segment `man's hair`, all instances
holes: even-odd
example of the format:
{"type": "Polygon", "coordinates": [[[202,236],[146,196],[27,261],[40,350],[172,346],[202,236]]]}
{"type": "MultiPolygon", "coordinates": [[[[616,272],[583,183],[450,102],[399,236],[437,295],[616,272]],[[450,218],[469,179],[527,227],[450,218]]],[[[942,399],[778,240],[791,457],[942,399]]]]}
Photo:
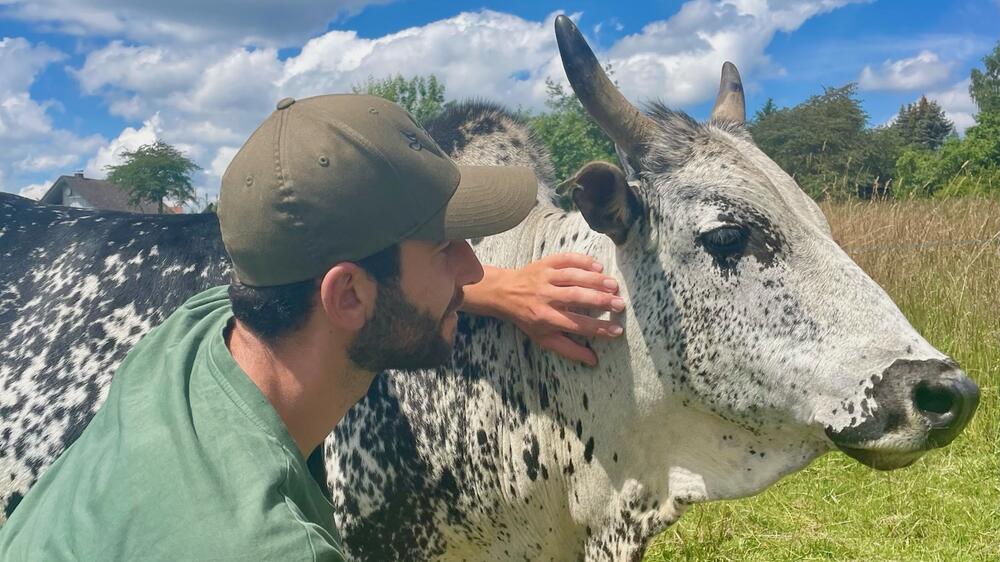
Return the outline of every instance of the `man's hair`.
{"type": "MultiPolygon", "coordinates": [[[[303,327],[312,311],[320,279],[316,278],[283,285],[264,287],[252,287],[241,284],[234,277],[231,281],[228,292],[235,318],[266,342],[271,344],[303,327]]],[[[400,244],[395,244],[383,250],[355,262],[381,284],[397,283],[400,276],[400,244]]]]}

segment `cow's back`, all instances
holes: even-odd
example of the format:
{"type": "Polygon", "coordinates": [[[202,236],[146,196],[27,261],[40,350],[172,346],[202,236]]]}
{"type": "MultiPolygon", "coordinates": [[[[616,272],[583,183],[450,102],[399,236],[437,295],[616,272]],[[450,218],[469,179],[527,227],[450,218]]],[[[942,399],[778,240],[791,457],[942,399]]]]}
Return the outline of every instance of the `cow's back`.
{"type": "Polygon", "coordinates": [[[189,297],[206,288],[226,282],[228,267],[215,215],[143,215],[42,205],[22,197],[0,193],[0,505],[4,520],[38,476],[79,435],[105,397],[111,376],[132,345],[189,297]]]}

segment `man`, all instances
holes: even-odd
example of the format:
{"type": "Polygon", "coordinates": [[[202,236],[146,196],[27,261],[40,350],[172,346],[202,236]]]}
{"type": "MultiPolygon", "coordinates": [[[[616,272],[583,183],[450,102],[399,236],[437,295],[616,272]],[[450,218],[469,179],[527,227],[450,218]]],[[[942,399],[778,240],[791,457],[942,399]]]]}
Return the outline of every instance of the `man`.
{"type": "Polygon", "coordinates": [[[465,239],[498,233],[519,224],[534,204],[537,181],[528,168],[456,167],[406,112],[390,102],[368,96],[342,95],[282,101],[234,157],[222,180],[219,214],[223,240],[234,265],[234,283],[195,295],[136,345],[114,377],[106,402],[77,441],[45,472],[0,531],[1,560],[343,560],[332,509],[304,461],[367,389],[376,372],[389,368],[431,368],[449,360],[465,286],[469,288],[467,310],[510,317],[543,345],[586,362],[596,361],[560,333],[562,329],[606,337],[620,334],[620,326],[553,308],[553,303],[621,310],[614,285],[588,257],[552,257],[515,273],[494,270],[479,288],[485,272],[465,239]],[[591,288],[570,294],[571,285],[591,288]]]}

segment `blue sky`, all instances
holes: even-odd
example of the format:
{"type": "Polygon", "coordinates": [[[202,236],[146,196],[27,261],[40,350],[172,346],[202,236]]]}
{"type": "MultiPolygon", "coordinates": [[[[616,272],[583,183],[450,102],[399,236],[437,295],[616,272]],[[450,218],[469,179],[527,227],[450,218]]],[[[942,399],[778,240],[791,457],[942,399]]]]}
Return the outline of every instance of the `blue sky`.
{"type": "Polygon", "coordinates": [[[742,72],[751,113],[772,96],[781,107],[795,104],[827,87],[856,81],[872,125],[887,123],[901,106],[925,94],[939,101],[961,130],[971,124],[975,108],[967,94],[968,73],[1000,38],[1000,0],[914,1],[789,0],[581,1],[556,3],[547,1],[287,0],[278,3],[259,0],[0,0],[0,190],[37,197],[60,175],[83,169],[89,177],[103,177],[105,165],[116,163],[120,152],[160,138],[181,147],[204,169],[195,177],[200,193],[210,198],[217,192],[220,175],[243,140],[281,97],[344,91],[370,77],[435,73],[445,81],[450,98],[487,97],[515,107],[542,108],[545,77],[564,80],[553,38],[552,19],[561,12],[574,16],[602,60],[611,62],[624,93],[635,101],[659,98],[702,119],[710,109],[723,60],[733,60],[742,72]]]}

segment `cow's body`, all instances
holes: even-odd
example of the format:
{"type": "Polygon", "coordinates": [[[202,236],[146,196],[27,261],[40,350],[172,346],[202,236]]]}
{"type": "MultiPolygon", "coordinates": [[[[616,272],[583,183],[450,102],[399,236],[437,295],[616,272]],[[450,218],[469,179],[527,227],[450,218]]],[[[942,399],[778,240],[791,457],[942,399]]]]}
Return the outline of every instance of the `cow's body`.
{"type": "Polygon", "coordinates": [[[104,399],[111,377],[131,347],[186,299],[203,289],[224,283],[228,266],[215,215],[143,215],[48,206],[8,194],[0,194],[0,505],[5,519],[40,473],[76,439],[104,399]]]}
{"type": "MultiPolygon", "coordinates": [[[[462,317],[452,365],[437,371],[382,374],[326,441],[328,483],[346,545],[353,556],[365,560],[632,560],[640,558],[649,539],[679,517],[690,503],[752,495],[835,446],[880,469],[902,466],[953,437],[972,414],[967,403],[945,430],[927,414],[939,405],[912,403],[913,387],[964,378],[951,362],[916,334],[885,294],[838,249],[819,210],[739,127],[724,124],[698,125],[683,115],[656,107],[643,159],[632,158],[639,187],[628,187],[606,171],[579,179],[596,190],[577,199],[585,214],[562,212],[544,197],[519,228],[475,243],[484,263],[514,268],[551,253],[574,251],[596,256],[622,284],[624,337],[593,342],[602,364],[591,370],[539,349],[510,324],[488,318],[462,317]],[[720,225],[743,234],[743,245],[733,251],[709,242],[720,225]],[[592,197],[611,203],[633,189],[627,206],[594,209],[592,197]],[[883,334],[874,347],[869,334],[883,334]]],[[[81,429],[103,397],[110,375],[130,346],[178,304],[201,288],[224,282],[226,265],[212,217],[142,217],[38,207],[14,196],[0,197],[0,327],[0,502],[8,510],[81,429]]],[[[455,107],[428,129],[443,148],[462,164],[529,164],[547,181],[551,166],[522,123],[487,105],[455,107]]]]}

